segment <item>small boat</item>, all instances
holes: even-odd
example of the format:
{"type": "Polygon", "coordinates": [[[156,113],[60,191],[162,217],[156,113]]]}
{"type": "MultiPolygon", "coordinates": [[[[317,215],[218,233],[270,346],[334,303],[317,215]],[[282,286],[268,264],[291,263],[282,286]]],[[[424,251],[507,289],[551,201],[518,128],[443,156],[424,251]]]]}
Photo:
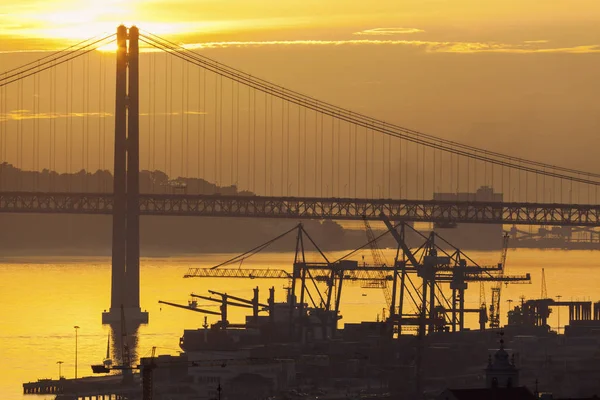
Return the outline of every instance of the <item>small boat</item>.
{"type": "Polygon", "coordinates": [[[110,332],[109,330],[107,341],[107,350],[105,359],[104,359],[102,364],[91,365],[92,369],[93,373],[109,373],[112,365],[112,361],[110,358],[109,352],[110,348],[110,332]]]}

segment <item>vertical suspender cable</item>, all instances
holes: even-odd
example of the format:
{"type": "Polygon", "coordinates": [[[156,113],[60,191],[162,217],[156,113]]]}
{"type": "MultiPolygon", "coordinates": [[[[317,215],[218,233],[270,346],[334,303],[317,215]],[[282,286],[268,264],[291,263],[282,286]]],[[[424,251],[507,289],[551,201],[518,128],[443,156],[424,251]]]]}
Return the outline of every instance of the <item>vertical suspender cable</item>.
{"type": "Polygon", "coordinates": [[[223,137],[222,126],[223,104],[223,86],[222,77],[223,76],[219,75],[219,150],[218,154],[219,160],[219,175],[218,173],[219,186],[223,185],[222,175],[223,153],[223,137]]]}
{"type": "MultiPolygon", "coordinates": [[[[331,117],[331,130],[332,134],[331,139],[331,179],[330,183],[331,189],[331,197],[334,197],[335,179],[335,123],[335,117],[331,117]]],[[[326,190],[326,196],[329,197],[330,195],[328,190],[326,190]]]]}
{"type": "MultiPolygon", "coordinates": [[[[169,70],[169,91],[168,95],[169,111],[167,115],[169,128],[168,129],[168,152],[166,156],[168,157],[168,167],[166,172],[168,179],[172,179],[173,177],[172,161],[173,157],[173,139],[174,135],[173,128],[173,105],[174,99],[173,95],[174,77],[173,72],[174,68],[172,58],[168,56],[169,70]]],[[[166,189],[169,190],[169,186],[167,184],[166,189]]]]}
{"type": "Polygon", "coordinates": [[[251,156],[251,149],[252,147],[250,142],[251,140],[251,134],[250,136],[251,128],[250,130],[251,124],[251,92],[250,94],[251,89],[247,86],[248,93],[248,97],[247,120],[246,136],[247,150],[247,161],[246,176],[247,186],[250,191],[251,189],[251,166],[250,162],[251,156]]]}
{"type": "Polygon", "coordinates": [[[354,198],[358,197],[357,189],[357,184],[358,158],[358,143],[357,139],[358,133],[358,129],[356,125],[354,125],[354,198]]]}
{"type": "MultiPolygon", "coordinates": [[[[202,68],[198,68],[198,92],[197,90],[198,97],[197,101],[198,107],[196,132],[197,142],[196,156],[196,161],[198,184],[200,184],[200,180],[203,178],[200,173],[200,143],[201,139],[200,124],[200,118],[205,119],[205,110],[201,106],[201,93],[202,87],[201,82],[201,73],[205,70],[202,68]]],[[[198,185],[197,190],[199,194],[202,191],[198,185]]]]}
{"type": "Polygon", "coordinates": [[[387,137],[388,145],[388,162],[387,166],[388,172],[388,198],[392,198],[392,180],[391,176],[392,168],[392,139],[391,137],[387,137]]]}
{"type": "Polygon", "coordinates": [[[240,85],[236,81],[236,94],[237,92],[236,101],[236,148],[236,177],[235,181],[239,191],[239,183],[240,179],[239,175],[240,153],[240,98],[240,85]]]}
{"type": "Polygon", "coordinates": [[[267,120],[268,109],[267,94],[264,94],[264,128],[263,135],[264,141],[263,139],[264,145],[264,181],[263,185],[264,191],[264,195],[268,195],[267,177],[268,171],[267,164],[268,152],[268,148],[269,144],[267,140],[268,135],[267,133],[268,129],[267,120]]]}
{"type": "Polygon", "coordinates": [[[375,184],[375,168],[376,164],[375,159],[375,131],[371,129],[370,128],[371,150],[371,161],[370,159],[371,167],[371,198],[375,198],[375,194],[374,190],[375,184]]]}
{"type": "Polygon", "coordinates": [[[308,166],[307,159],[307,147],[308,143],[307,134],[307,110],[308,109],[304,108],[304,116],[303,133],[302,135],[304,143],[303,167],[303,191],[298,194],[306,196],[307,194],[307,175],[308,169],[307,171],[308,166]]]}
{"type": "Polygon", "coordinates": [[[189,141],[189,88],[190,84],[189,73],[189,64],[184,62],[185,66],[185,77],[184,88],[186,96],[185,119],[185,136],[186,134],[185,144],[182,144],[182,151],[185,155],[185,161],[184,165],[185,169],[184,174],[184,178],[186,179],[190,178],[189,171],[189,166],[190,162],[189,157],[189,150],[190,146],[189,141]]]}
{"type": "MultiPolygon", "coordinates": [[[[341,163],[340,159],[341,141],[341,129],[340,120],[338,117],[337,122],[337,175],[337,196],[335,197],[341,197],[340,194],[340,177],[341,169],[340,165],[341,163]]],[[[333,187],[332,189],[332,195],[333,193],[333,187]]]]}
{"type": "Polygon", "coordinates": [[[298,105],[298,125],[297,138],[298,142],[297,151],[297,195],[300,195],[301,191],[301,149],[302,145],[301,128],[301,115],[302,107],[298,105]]]}
{"type": "MultiPolygon", "coordinates": [[[[0,87],[0,190],[4,190],[4,180],[5,168],[3,163],[6,162],[5,151],[5,145],[6,135],[4,127],[7,121],[5,110],[5,100],[4,93],[6,89],[4,87],[0,87]]],[[[0,74],[1,75],[5,74],[0,74]]]]}
{"type": "Polygon", "coordinates": [[[152,147],[153,130],[153,126],[152,121],[154,117],[154,113],[152,111],[152,104],[154,97],[154,88],[153,81],[154,67],[153,62],[154,58],[154,54],[151,52],[147,53],[146,57],[148,61],[148,81],[147,88],[148,92],[147,115],[147,137],[148,141],[147,150],[147,164],[147,170],[150,171],[150,176],[153,177],[153,171],[151,163],[153,158],[152,147]]]}
{"type": "MultiPolygon", "coordinates": [[[[17,184],[18,190],[22,190],[21,184],[22,180],[23,171],[24,169],[22,165],[22,123],[23,119],[19,118],[17,125],[17,163],[18,173],[17,184]]],[[[23,84],[20,79],[18,87],[18,102],[17,102],[19,110],[23,110],[22,100],[23,94],[23,84]]]]}
{"type": "Polygon", "coordinates": [[[184,148],[185,144],[186,126],[185,122],[187,117],[185,101],[186,91],[187,93],[185,71],[187,71],[186,67],[187,63],[181,62],[181,109],[180,114],[181,116],[180,127],[179,131],[181,153],[180,155],[179,176],[186,178],[187,176],[184,170],[187,163],[185,159],[186,152],[184,148]]]}
{"type": "Polygon", "coordinates": [[[50,75],[51,75],[50,80],[50,93],[51,108],[50,106],[52,117],[50,123],[50,144],[49,142],[50,171],[51,173],[49,182],[50,190],[53,191],[54,189],[54,178],[56,171],[55,157],[56,145],[55,123],[56,121],[56,77],[56,68],[52,67],[50,75]]]}
{"type": "Polygon", "coordinates": [[[253,173],[252,177],[252,191],[256,194],[256,110],[257,106],[256,97],[256,90],[252,90],[253,100],[253,128],[252,141],[253,139],[252,148],[253,153],[252,162],[252,169],[253,173]]]}
{"type": "Polygon", "coordinates": [[[369,153],[368,148],[368,139],[369,137],[368,128],[365,127],[365,159],[364,157],[365,163],[364,161],[365,169],[364,167],[365,175],[364,173],[365,179],[365,190],[364,197],[367,198],[369,197],[368,184],[369,178],[368,180],[369,166],[368,157],[369,153]]]}
{"type": "Polygon", "coordinates": [[[398,169],[399,199],[403,199],[407,197],[404,193],[405,187],[408,192],[408,186],[402,176],[405,174],[406,164],[403,168],[403,162],[405,162],[405,158],[403,153],[404,143],[403,139],[398,139],[398,169]]]}
{"type": "Polygon", "coordinates": [[[70,68],[70,62],[67,62],[65,72],[66,87],[65,96],[65,111],[66,115],[65,124],[65,152],[64,156],[65,164],[65,171],[67,174],[67,191],[71,190],[70,189],[70,180],[71,182],[69,159],[69,136],[70,119],[71,117],[70,112],[69,93],[71,93],[71,89],[69,76],[70,68]]]}
{"type": "Polygon", "coordinates": [[[230,181],[231,185],[235,185],[234,176],[235,152],[236,147],[235,140],[235,135],[236,131],[235,130],[234,125],[236,121],[235,116],[235,88],[234,81],[230,79],[231,89],[231,128],[230,132],[231,136],[231,142],[230,173],[230,181]]]}
{"type": "Polygon", "coordinates": [[[90,88],[89,79],[89,54],[86,55],[83,61],[84,86],[83,103],[83,113],[85,120],[81,122],[84,124],[84,133],[82,137],[82,148],[84,156],[81,157],[85,159],[83,165],[85,172],[83,176],[84,182],[83,189],[86,193],[88,191],[89,155],[89,117],[89,92],[90,88]]]}
{"type": "Polygon", "coordinates": [[[206,122],[207,118],[206,95],[206,70],[202,68],[202,106],[203,114],[202,137],[202,177],[202,193],[206,193],[205,189],[206,177],[207,177],[206,170],[206,122]]]}
{"type": "MultiPolygon", "coordinates": [[[[169,134],[168,130],[169,106],[169,88],[170,84],[169,79],[169,62],[170,62],[168,53],[165,53],[164,61],[165,61],[165,81],[164,89],[165,93],[163,97],[165,101],[164,104],[164,130],[163,134],[164,146],[164,172],[167,176],[167,180],[168,178],[168,146],[168,138],[169,134]]],[[[166,187],[162,187],[161,191],[166,190],[166,187]]]]}
{"type": "Polygon", "coordinates": [[[458,195],[458,193],[460,189],[460,157],[457,157],[456,177],[456,191],[458,195]]]}
{"type": "Polygon", "coordinates": [[[286,102],[287,113],[287,125],[286,129],[287,133],[286,159],[287,163],[286,168],[286,195],[288,196],[290,195],[289,190],[290,185],[289,181],[290,175],[290,108],[290,101],[286,102]]]}
{"type": "Polygon", "coordinates": [[[270,129],[270,163],[269,161],[270,169],[269,179],[270,187],[270,195],[274,197],[273,188],[273,176],[274,172],[273,163],[274,154],[273,152],[274,148],[273,135],[274,124],[273,119],[273,96],[270,96],[270,121],[269,125],[270,129]]]}
{"type": "Polygon", "coordinates": [[[68,145],[69,171],[69,191],[73,190],[72,186],[75,170],[73,167],[74,152],[73,151],[74,138],[75,134],[73,131],[73,118],[74,106],[73,102],[74,92],[73,77],[74,61],[70,61],[66,64],[69,66],[69,78],[70,82],[68,92],[69,102],[68,111],[68,123],[69,125],[67,131],[69,134],[68,145]]]}
{"type": "Polygon", "coordinates": [[[323,190],[324,162],[324,136],[325,136],[324,132],[323,117],[324,117],[323,113],[320,113],[320,138],[321,150],[320,154],[321,158],[320,163],[320,195],[322,198],[323,194],[323,190]]]}
{"type": "Polygon", "coordinates": [[[97,125],[98,133],[98,169],[102,173],[98,175],[102,179],[99,183],[98,181],[99,187],[95,188],[99,191],[104,192],[105,189],[104,184],[104,136],[102,126],[105,116],[103,112],[103,96],[104,92],[103,90],[104,78],[103,63],[104,58],[103,54],[99,54],[99,63],[98,70],[99,68],[98,91],[98,106],[97,110],[98,114],[98,127],[97,125]]]}
{"type": "Polygon", "coordinates": [[[34,116],[33,121],[33,139],[32,143],[33,157],[33,174],[34,178],[33,183],[33,190],[39,190],[38,185],[38,180],[39,172],[38,174],[39,156],[37,150],[39,145],[37,135],[38,137],[38,113],[40,112],[38,107],[39,89],[38,85],[39,83],[39,74],[35,74],[33,82],[33,112],[34,116]]]}
{"type": "Polygon", "coordinates": [[[219,186],[218,177],[218,164],[219,160],[218,147],[218,128],[219,98],[218,100],[219,92],[219,85],[218,75],[214,73],[214,111],[213,115],[214,117],[213,140],[213,181],[215,185],[219,186]]]}
{"type": "Polygon", "coordinates": [[[281,183],[280,188],[281,196],[285,196],[284,183],[284,162],[285,156],[284,158],[285,153],[284,148],[285,140],[284,142],[285,134],[284,124],[285,122],[285,101],[281,98],[281,131],[280,135],[281,139],[281,160],[280,179],[281,183]]]}
{"type": "Polygon", "coordinates": [[[425,200],[425,196],[426,178],[426,146],[422,146],[423,151],[422,160],[422,199],[425,200]]]}
{"type": "Polygon", "coordinates": [[[318,113],[319,112],[315,111],[314,116],[314,134],[315,146],[314,161],[315,159],[314,166],[314,175],[313,190],[313,194],[316,198],[318,192],[317,191],[318,168],[319,166],[318,160],[319,156],[318,149],[319,151],[318,144],[319,137],[318,132],[318,113]]]}
{"type": "Polygon", "coordinates": [[[385,192],[385,185],[384,187],[385,179],[385,165],[386,161],[385,146],[385,136],[381,135],[380,134],[382,143],[381,144],[382,153],[381,156],[381,167],[382,171],[381,176],[381,183],[382,189],[381,193],[378,193],[378,197],[383,197],[385,192]]]}

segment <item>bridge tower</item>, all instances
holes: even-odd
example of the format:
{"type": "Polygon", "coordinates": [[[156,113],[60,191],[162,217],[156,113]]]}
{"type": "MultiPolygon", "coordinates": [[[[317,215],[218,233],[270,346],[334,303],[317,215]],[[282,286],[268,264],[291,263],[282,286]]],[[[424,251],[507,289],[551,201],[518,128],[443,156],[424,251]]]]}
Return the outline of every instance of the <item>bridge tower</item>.
{"type": "Polygon", "coordinates": [[[124,309],[126,320],[131,323],[148,323],[148,313],[141,311],[139,299],[140,293],[139,207],[139,46],[138,42],[139,30],[134,26],[128,29],[122,25],[117,28],[116,98],[115,119],[114,180],[113,188],[114,194],[112,252],[111,303],[110,311],[102,313],[102,321],[105,325],[121,321],[121,305],[124,309]]]}

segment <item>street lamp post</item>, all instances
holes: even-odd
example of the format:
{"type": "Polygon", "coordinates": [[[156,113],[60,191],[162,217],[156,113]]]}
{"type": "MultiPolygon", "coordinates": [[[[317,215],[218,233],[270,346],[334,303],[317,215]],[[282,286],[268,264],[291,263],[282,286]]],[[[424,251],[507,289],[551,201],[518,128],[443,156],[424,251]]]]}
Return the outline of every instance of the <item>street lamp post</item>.
{"type": "Polygon", "coordinates": [[[64,361],[57,361],[57,362],[59,369],[59,380],[60,380],[62,376],[61,371],[61,366],[63,362],[64,361]]]}
{"type": "MultiPolygon", "coordinates": [[[[558,322],[558,326],[557,331],[558,329],[558,334],[560,334],[560,306],[558,307],[557,316],[558,322]]],[[[562,296],[560,295],[558,295],[556,296],[559,302],[562,296]]]]}
{"type": "Polygon", "coordinates": [[[76,325],[75,327],[74,325],[75,333],[75,379],[77,379],[77,374],[78,356],[78,330],[80,327],[76,325]]]}

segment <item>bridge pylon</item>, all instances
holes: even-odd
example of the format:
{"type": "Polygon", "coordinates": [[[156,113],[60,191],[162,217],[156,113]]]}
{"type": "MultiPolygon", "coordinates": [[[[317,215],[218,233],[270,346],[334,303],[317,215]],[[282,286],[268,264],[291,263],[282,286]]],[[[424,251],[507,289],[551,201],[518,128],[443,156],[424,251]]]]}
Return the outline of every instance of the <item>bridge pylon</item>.
{"type": "Polygon", "coordinates": [[[111,294],[111,308],[102,314],[102,324],[118,323],[121,319],[121,306],[123,306],[126,320],[132,324],[148,323],[148,313],[140,309],[140,261],[139,226],[139,42],[139,29],[134,26],[128,29],[122,25],[117,28],[116,96],[115,124],[114,181],[113,187],[114,195],[113,218],[111,294]]]}

